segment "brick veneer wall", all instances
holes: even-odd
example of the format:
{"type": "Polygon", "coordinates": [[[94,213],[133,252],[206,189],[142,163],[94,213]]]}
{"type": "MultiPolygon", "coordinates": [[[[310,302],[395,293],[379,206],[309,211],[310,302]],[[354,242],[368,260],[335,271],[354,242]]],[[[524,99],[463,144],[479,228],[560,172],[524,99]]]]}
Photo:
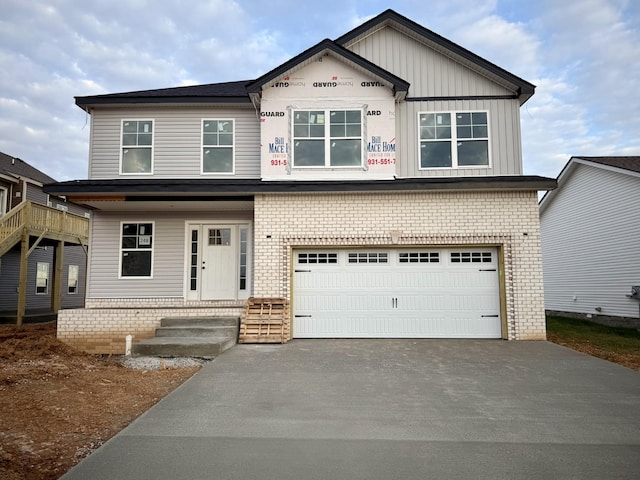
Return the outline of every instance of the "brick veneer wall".
{"type": "Polygon", "coordinates": [[[180,299],[148,298],[121,298],[119,299],[88,299],[84,309],[61,310],[58,314],[57,336],[60,340],[78,349],[95,354],[125,354],[125,337],[132,334],[134,343],[154,336],[162,318],[176,317],[229,316],[240,316],[245,302],[184,302],[180,299]]]}
{"type": "Polygon", "coordinates": [[[297,246],[350,246],[388,245],[395,246],[420,245],[426,246],[481,245],[499,245],[503,254],[504,269],[503,300],[506,316],[506,337],[511,340],[546,339],[537,191],[515,192],[445,192],[306,194],[280,194],[256,195],[254,209],[254,295],[291,298],[291,250],[297,246]]]}

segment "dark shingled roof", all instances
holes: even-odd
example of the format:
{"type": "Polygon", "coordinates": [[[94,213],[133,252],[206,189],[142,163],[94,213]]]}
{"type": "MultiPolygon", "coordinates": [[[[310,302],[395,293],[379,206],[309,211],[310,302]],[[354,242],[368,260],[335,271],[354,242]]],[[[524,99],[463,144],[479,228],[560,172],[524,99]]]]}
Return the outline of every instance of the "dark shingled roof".
{"type": "Polygon", "coordinates": [[[160,101],[170,103],[182,103],[191,101],[196,103],[214,101],[246,103],[250,102],[246,86],[251,80],[239,81],[158,89],[99,95],[75,97],[77,105],[83,108],[93,104],[112,104],[135,101],[142,103],[152,103],[160,101]]]}
{"type": "Polygon", "coordinates": [[[640,156],[594,156],[592,157],[578,156],[573,157],[579,159],[591,162],[623,169],[635,172],[640,173],[640,156]]]}
{"type": "Polygon", "coordinates": [[[43,184],[55,182],[56,180],[22,160],[0,152],[0,173],[23,177],[31,179],[43,184]]]}

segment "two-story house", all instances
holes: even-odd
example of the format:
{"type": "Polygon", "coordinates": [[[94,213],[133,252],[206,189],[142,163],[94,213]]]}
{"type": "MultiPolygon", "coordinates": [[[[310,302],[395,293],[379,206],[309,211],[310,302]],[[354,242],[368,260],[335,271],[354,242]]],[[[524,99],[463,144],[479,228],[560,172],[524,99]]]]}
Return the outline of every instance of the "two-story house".
{"type": "Polygon", "coordinates": [[[86,249],[90,210],[60,197],[47,194],[43,190],[43,185],[54,182],[53,178],[19,158],[0,152],[0,322],[21,323],[23,319],[31,321],[54,318],[59,309],[84,307],[87,254],[86,249]]]}
{"type": "Polygon", "coordinates": [[[86,309],[65,312],[59,319],[59,338],[95,352],[123,351],[125,334],[139,339],[152,336],[161,316],[239,314],[248,297],[282,297],[291,301],[292,338],[381,337],[545,339],[545,328],[537,192],[555,187],[555,179],[523,175],[519,107],[535,93],[533,85],[389,9],[337,39],[323,41],[255,80],[92,96],[76,98],[76,104],[91,115],[89,179],[49,185],[47,190],[88,204],[96,209],[92,219],[86,309]]]}

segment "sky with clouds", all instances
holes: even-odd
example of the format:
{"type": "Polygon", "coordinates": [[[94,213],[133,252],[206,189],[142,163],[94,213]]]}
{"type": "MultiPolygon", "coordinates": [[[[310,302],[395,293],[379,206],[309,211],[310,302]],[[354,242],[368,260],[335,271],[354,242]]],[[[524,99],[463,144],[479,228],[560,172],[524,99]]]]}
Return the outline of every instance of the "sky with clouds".
{"type": "Polygon", "coordinates": [[[325,38],[335,39],[388,7],[536,85],[536,94],[521,109],[525,174],[555,177],[571,156],[617,155],[640,155],[640,2],[634,0],[397,0],[390,2],[374,0],[324,0],[317,2],[290,0],[123,0],[0,0],[0,152],[21,158],[60,181],[86,178],[90,119],[75,105],[73,97],[256,78],[325,38]]]}

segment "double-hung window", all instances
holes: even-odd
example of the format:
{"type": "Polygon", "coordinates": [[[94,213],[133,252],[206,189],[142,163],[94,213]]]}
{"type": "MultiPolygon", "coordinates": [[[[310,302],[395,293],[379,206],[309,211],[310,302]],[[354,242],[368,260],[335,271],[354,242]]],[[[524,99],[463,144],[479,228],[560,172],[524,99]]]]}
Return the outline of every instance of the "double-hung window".
{"type": "Polygon", "coordinates": [[[319,167],[323,168],[340,167],[360,167],[362,163],[362,143],[363,133],[362,110],[293,110],[293,167],[319,167]]]}
{"type": "Polygon", "coordinates": [[[121,174],[149,174],[153,173],[153,120],[122,120],[121,150],[121,174]]]}
{"type": "Polygon", "coordinates": [[[420,169],[438,168],[489,167],[489,145],[488,116],[487,112],[445,112],[443,113],[419,113],[420,169]]]}
{"type": "Polygon", "coordinates": [[[211,120],[203,120],[202,125],[202,173],[233,173],[234,169],[234,121],[226,119],[213,119],[211,120]]]}
{"type": "Polygon", "coordinates": [[[121,260],[120,271],[121,277],[152,277],[153,239],[153,223],[122,223],[121,232],[121,260]]]}

